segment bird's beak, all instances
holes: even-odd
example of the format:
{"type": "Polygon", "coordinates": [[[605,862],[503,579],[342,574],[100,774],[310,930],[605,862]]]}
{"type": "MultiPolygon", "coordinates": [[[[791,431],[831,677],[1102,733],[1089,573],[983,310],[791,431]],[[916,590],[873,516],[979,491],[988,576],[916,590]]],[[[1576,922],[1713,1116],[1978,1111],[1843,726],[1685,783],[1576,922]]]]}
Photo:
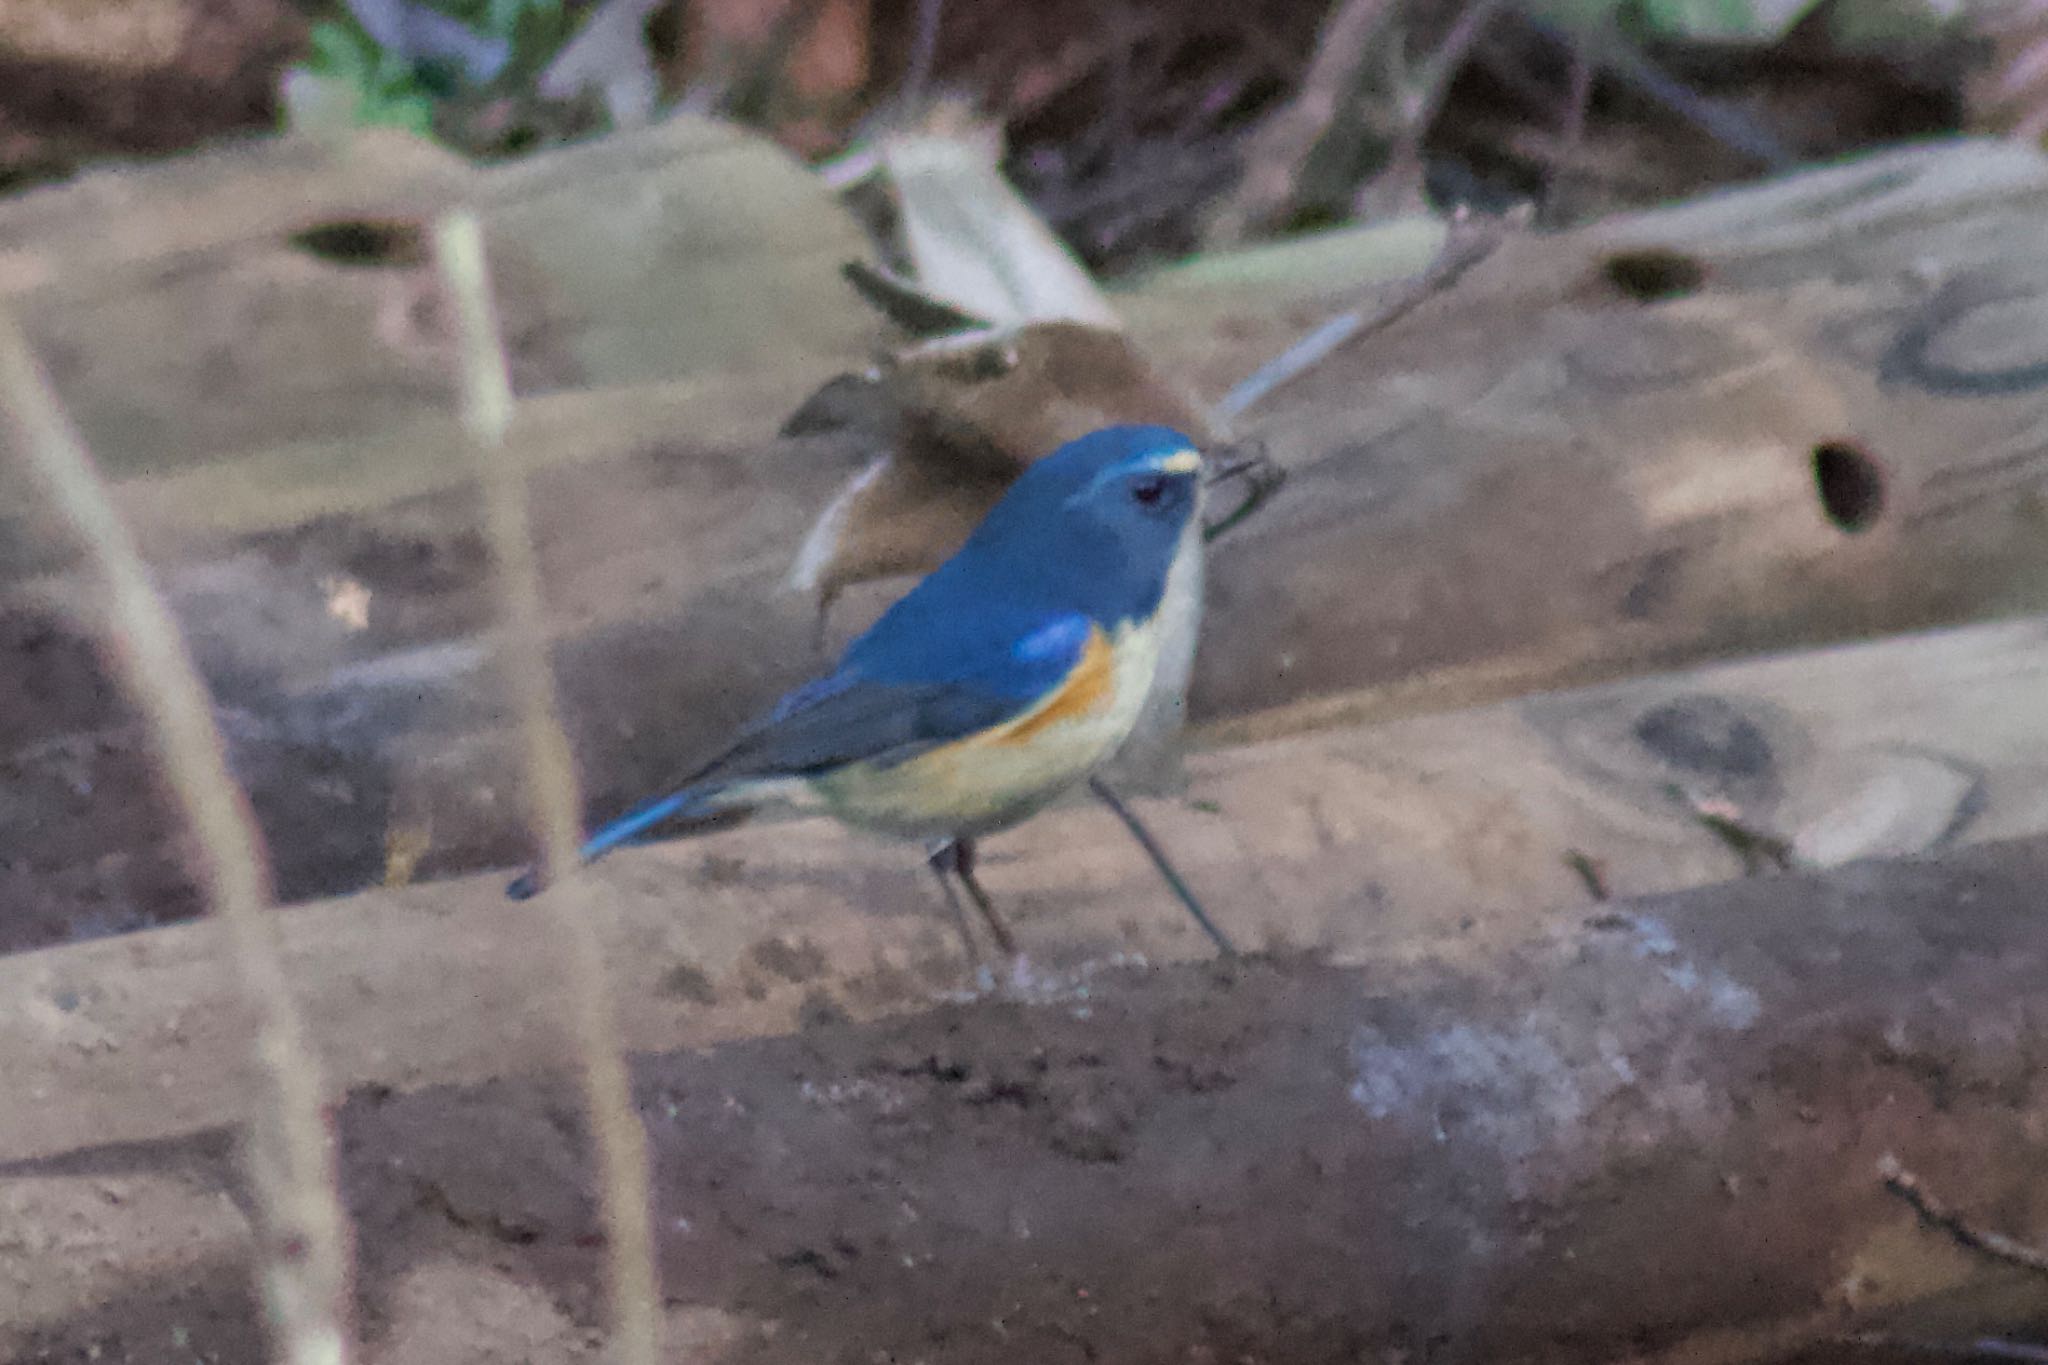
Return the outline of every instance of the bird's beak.
{"type": "Polygon", "coordinates": [[[1252,440],[1232,444],[1216,450],[1204,481],[1207,486],[1216,486],[1259,471],[1278,471],[1266,453],[1264,441],[1252,440]]]}
{"type": "Polygon", "coordinates": [[[1211,487],[1240,479],[1247,480],[1247,490],[1238,505],[1218,520],[1205,527],[1204,539],[1212,541],[1248,518],[1277,492],[1287,473],[1267,455],[1263,441],[1248,441],[1220,449],[1204,480],[1205,486],[1211,487]]]}

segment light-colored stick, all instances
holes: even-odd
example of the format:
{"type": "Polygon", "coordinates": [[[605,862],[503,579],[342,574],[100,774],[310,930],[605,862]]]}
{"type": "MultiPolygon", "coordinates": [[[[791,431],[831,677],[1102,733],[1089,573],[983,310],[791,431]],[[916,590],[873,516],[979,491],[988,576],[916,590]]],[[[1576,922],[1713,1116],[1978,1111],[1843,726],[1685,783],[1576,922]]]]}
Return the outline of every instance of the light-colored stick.
{"type": "MultiPolygon", "coordinates": [[[[457,318],[461,345],[463,413],[483,488],[487,536],[495,558],[505,678],[515,698],[526,759],[528,801],[544,867],[559,873],[577,863],[580,801],[568,743],[559,723],[552,676],[545,651],[540,592],[528,514],[527,473],[505,446],[514,401],[488,278],[481,227],[474,214],[458,211],[437,224],[434,247],[457,318]]],[[[658,1302],[651,1228],[649,1166],[645,1133],[636,1111],[620,1040],[616,1003],[603,963],[598,906],[572,878],[542,892],[567,960],[570,1019],[595,1143],[606,1234],[612,1327],[611,1358],[621,1365],[656,1365],[659,1346],[658,1302]]]]}
{"type": "Polygon", "coordinates": [[[245,796],[230,773],[208,693],[168,608],[156,588],[83,443],[25,336],[10,316],[0,313],[0,407],[16,448],[74,534],[105,590],[104,632],[112,668],[144,716],[175,798],[196,835],[201,878],[222,927],[233,972],[256,1015],[255,1046],[261,1087],[248,1117],[246,1153],[258,1222],[258,1264],[277,1357],[291,1365],[342,1365],[352,1354],[349,1336],[350,1247],[324,1108],[323,1074],[287,981],[267,910],[271,897],[263,851],[245,796]]]}
{"type": "Polygon", "coordinates": [[[1979,1228],[1927,1190],[1917,1175],[1903,1165],[1895,1155],[1887,1152],[1878,1163],[1878,1174],[1887,1189],[1908,1203],[1925,1223],[1944,1232],[1959,1245],[1998,1261],[2041,1275],[2048,1275],[2048,1252],[1995,1231],[1979,1228]]]}

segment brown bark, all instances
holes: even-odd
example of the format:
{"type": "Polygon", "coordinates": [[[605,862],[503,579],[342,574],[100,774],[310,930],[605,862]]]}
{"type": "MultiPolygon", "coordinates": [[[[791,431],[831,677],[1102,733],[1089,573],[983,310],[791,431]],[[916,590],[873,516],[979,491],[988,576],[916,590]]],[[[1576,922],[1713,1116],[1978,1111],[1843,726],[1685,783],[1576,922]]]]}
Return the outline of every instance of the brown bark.
{"type": "MultiPolygon", "coordinates": [[[[1735,665],[1195,755],[1186,799],[1138,806],[1217,919],[1244,945],[1354,957],[1489,951],[1546,924],[1577,922],[1610,898],[1668,892],[1776,868],[1757,851],[1779,846],[1793,866],[1819,866],[2035,833],[2048,825],[2048,741],[2037,720],[2048,635],[2035,620],[1735,665]]],[[[915,850],[808,820],[623,851],[586,873],[623,925],[609,950],[634,1048],[655,1048],[785,1031],[815,996],[858,1015],[915,1010],[965,980],[958,949],[915,850]],[[798,953],[823,958],[795,982],[766,965],[798,953]]],[[[243,1035],[207,928],[188,927],[0,959],[0,995],[23,1003],[0,1018],[0,1092],[43,1097],[0,1122],[0,1159],[59,1151],[98,1139],[155,1137],[223,1121],[232,1110],[243,1035]]],[[[543,999],[556,976],[497,876],[430,888],[376,892],[284,912],[280,920],[318,1036],[347,1084],[471,1082],[551,1056],[543,999]]],[[[1122,953],[1162,962],[1210,952],[1112,818],[1080,801],[988,843],[985,876],[1041,967],[1061,972],[1122,953]]]]}
{"type": "MultiPolygon", "coordinates": [[[[1967,145],[1902,153],[1561,236],[1509,242],[1450,291],[1336,358],[1253,416],[1295,478],[1263,515],[1218,545],[1193,714],[1239,735],[1485,699],[1694,660],[2039,607],[2048,547],[2028,517],[2044,471],[2030,444],[2044,398],[2023,364],[2043,316],[2024,261],[2038,248],[2048,176],[2032,153],[1967,145]],[[1934,258],[1958,287],[1909,273],[1934,258]]],[[[550,343],[588,367],[527,403],[515,441],[542,463],[539,538],[559,635],[558,656],[595,819],[667,782],[814,664],[808,604],[781,583],[812,519],[871,451],[856,440],[766,441],[765,435],[825,373],[857,359],[825,231],[793,258],[773,248],[774,287],[731,315],[757,346],[744,370],[667,345],[679,313],[738,288],[691,251],[657,241],[622,280],[575,233],[591,202],[750,157],[741,145],[674,130],[494,176],[491,205],[550,343]],[[674,298],[629,300],[665,268],[677,272],[674,298]]],[[[348,387],[344,426],[123,485],[236,726],[288,894],[319,895],[392,873],[440,876],[521,857],[505,814],[514,781],[487,670],[488,616],[470,498],[450,488],[454,423],[439,383],[414,384],[398,418],[369,397],[386,355],[348,387]],[[337,615],[350,594],[367,594],[366,627],[337,615]]],[[[1117,296],[1146,355],[1213,393],[1383,271],[1389,235],[1366,233],[1194,264],[1117,296]]],[[[192,382],[149,387],[147,428],[116,422],[123,370],[111,360],[65,386],[112,468],[133,473],[157,446],[199,449],[186,413],[273,432],[293,400],[253,382],[215,400],[192,382]]],[[[106,284],[53,284],[91,266],[105,281],[168,268],[141,255],[131,205],[106,237],[52,245],[54,206],[21,219],[50,275],[22,297],[49,312],[106,284]]],[[[177,237],[212,274],[162,279],[222,308],[261,284],[283,220],[242,224],[223,212],[177,237]]],[[[53,737],[91,737],[94,791],[116,792],[120,717],[29,712],[16,751],[27,781],[77,785],[53,737]]],[[[318,290],[279,293],[282,316],[333,318],[332,278],[318,290]]],[[[969,388],[957,400],[961,421],[1002,426],[1001,404],[969,388]]],[[[834,619],[841,639],[887,587],[850,601],[834,619]]],[[[943,502],[930,533],[957,536],[964,509],[943,502]]],[[[62,580],[40,580],[16,601],[63,600],[62,580]]],[[[22,659],[24,694],[47,688],[38,658],[22,659]]],[[[272,172],[301,187],[326,183],[296,162],[272,172]]],[[[65,853],[87,863],[154,835],[65,853]]],[[[358,185],[318,207],[381,202],[358,185]]],[[[266,354],[267,323],[235,343],[266,354]]],[[[708,313],[691,332],[732,336],[708,313]]]]}
{"type": "MultiPolygon", "coordinates": [[[[656,1140],[673,1320],[714,1337],[706,1358],[759,1362],[914,1353],[937,1362],[1013,1359],[1023,1346],[1139,1362],[1212,1354],[1347,1361],[1422,1348],[1440,1361],[1759,1360],[1852,1331],[1947,1339],[2048,1330],[2048,1290],[2037,1271],[1959,1244],[1888,1188],[1894,1158],[1984,1228],[2036,1244],[2048,1223],[2041,1159],[2048,923],[2039,906],[2048,850],[2039,840],[1807,877],[1761,878],[1569,916],[1521,917],[1516,932],[1405,938],[1402,951],[1369,950],[1370,894],[1315,904],[1333,951],[1218,968],[1041,971],[1021,997],[925,1010],[900,926],[871,917],[856,935],[826,891],[858,873],[795,885],[761,870],[662,885],[705,969],[669,977],[665,1050],[641,1059],[639,1089],[656,1140]],[[690,1050],[793,1014],[797,1035],[690,1050]],[[716,947],[739,921],[784,931],[730,957],[716,947]]],[[[548,1055],[537,963],[509,981],[505,930],[481,958],[418,959],[420,946],[488,913],[450,892],[287,917],[297,948],[319,924],[377,945],[374,957],[302,959],[315,994],[349,1001],[336,1051],[382,1037],[381,1069],[407,1087],[445,1069],[450,1033],[473,1030],[488,1043],[457,1085],[361,1092],[339,1119],[366,1262],[367,1324],[392,1359],[413,1359],[458,1323],[475,1358],[577,1359],[597,1260],[578,1139],[563,1134],[566,1091],[513,1076],[548,1055]],[[423,1294],[427,1271],[462,1293],[423,1294]]],[[[54,1110],[101,1117],[0,1178],[0,1200],[92,1240],[87,1269],[18,1240],[0,1247],[0,1280],[15,1287],[14,1339],[48,1351],[108,1339],[155,1302],[175,1302],[208,1354],[253,1359],[235,1335],[237,1220],[179,1193],[222,1182],[217,1142],[133,1140],[200,1122],[194,1090],[236,1107],[207,1041],[233,1024],[174,991],[186,930],[8,962],[9,991],[54,1028],[41,1054],[107,1072],[163,1056],[149,1115],[128,1095],[41,1086],[9,1117],[10,1151],[54,1110]],[[132,984],[160,1006],[142,1027],[86,1042],[93,1015],[132,984]]]]}

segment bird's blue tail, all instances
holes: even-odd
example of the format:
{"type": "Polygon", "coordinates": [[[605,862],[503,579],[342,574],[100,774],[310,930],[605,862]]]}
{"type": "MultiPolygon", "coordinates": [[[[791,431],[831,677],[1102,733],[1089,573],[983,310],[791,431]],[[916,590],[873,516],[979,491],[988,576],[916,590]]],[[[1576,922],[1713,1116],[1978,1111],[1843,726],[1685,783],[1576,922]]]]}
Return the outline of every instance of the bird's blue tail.
{"type": "MultiPolygon", "coordinates": [[[[711,815],[720,813],[724,807],[716,800],[724,789],[717,786],[692,786],[651,801],[605,825],[584,843],[579,852],[580,863],[587,864],[622,846],[636,842],[659,825],[695,814],[711,815]]],[[[540,868],[535,866],[516,878],[507,887],[507,897],[516,900],[526,900],[538,893],[544,885],[540,868]]]]}

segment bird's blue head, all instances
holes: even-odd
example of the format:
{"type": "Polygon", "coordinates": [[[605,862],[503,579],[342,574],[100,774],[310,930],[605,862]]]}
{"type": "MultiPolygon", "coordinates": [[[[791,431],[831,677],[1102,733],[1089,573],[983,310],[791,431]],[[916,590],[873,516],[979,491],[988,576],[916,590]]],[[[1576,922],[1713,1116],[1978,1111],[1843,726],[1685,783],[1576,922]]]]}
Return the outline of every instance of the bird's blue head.
{"type": "Polygon", "coordinates": [[[1106,625],[1149,617],[1157,606],[1185,531],[1198,511],[1203,462],[1191,438],[1163,426],[1129,425],[1104,428],[1072,441],[1025,469],[955,558],[965,571],[999,579],[1006,594],[1084,612],[1106,625]]]}

